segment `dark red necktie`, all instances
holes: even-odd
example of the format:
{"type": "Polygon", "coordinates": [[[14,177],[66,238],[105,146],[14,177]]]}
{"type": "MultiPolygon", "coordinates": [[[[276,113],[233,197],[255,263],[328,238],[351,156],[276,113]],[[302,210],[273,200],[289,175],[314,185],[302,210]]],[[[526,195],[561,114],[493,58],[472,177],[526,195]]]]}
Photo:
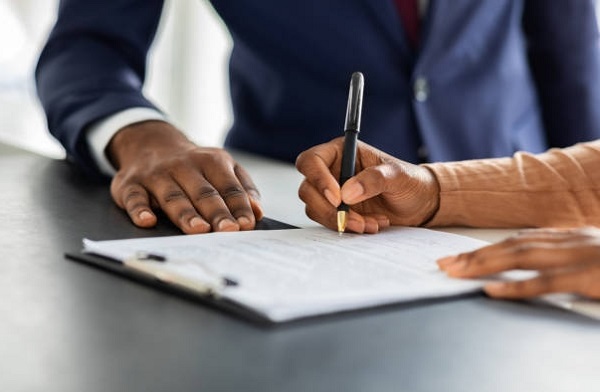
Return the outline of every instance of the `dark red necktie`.
{"type": "Polygon", "coordinates": [[[412,47],[415,48],[419,45],[419,41],[420,18],[418,4],[418,0],[394,0],[396,6],[401,18],[409,41],[412,47]]]}

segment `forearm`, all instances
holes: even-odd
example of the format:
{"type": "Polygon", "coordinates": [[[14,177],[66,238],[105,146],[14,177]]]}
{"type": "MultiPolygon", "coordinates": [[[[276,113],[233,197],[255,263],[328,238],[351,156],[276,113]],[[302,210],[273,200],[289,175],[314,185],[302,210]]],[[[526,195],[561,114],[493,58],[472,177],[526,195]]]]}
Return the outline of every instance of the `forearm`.
{"type": "Polygon", "coordinates": [[[566,226],[600,225],[600,145],[600,141],[578,144],[567,149],[553,149],[543,154],[533,155],[526,153],[517,153],[513,158],[506,158],[446,163],[437,163],[424,165],[434,173],[440,184],[440,204],[438,212],[427,226],[515,227],[566,226]]]}
{"type": "Polygon", "coordinates": [[[142,14],[135,18],[130,18],[134,4],[126,0],[107,2],[75,0],[62,0],[60,6],[57,22],[41,55],[36,72],[36,80],[39,96],[48,118],[48,125],[51,132],[65,147],[69,156],[88,170],[93,170],[95,165],[85,142],[84,133],[91,124],[117,112],[133,107],[154,107],[143,95],[142,88],[145,72],[146,53],[152,41],[161,12],[162,0],[137,0],[142,14]]]}

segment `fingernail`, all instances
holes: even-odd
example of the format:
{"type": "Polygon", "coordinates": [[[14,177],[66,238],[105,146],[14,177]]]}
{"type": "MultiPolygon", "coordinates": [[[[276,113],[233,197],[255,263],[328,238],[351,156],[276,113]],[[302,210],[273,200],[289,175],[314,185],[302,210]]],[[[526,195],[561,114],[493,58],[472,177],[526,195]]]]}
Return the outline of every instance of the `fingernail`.
{"type": "Polygon", "coordinates": [[[140,212],[138,216],[140,220],[148,220],[153,218],[153,214],[146,210],[140,212]]]}
{"type": "Polygon", "coordinates": [[[324,194],[327,200],[328,200],[331,205],[336,206],[339,204],[336,200],[333,194],[329,189],[325,189],[324,194]]]}
{"type": "Polygon", "coordinates": [[[195,228],[201,226],[206,226],[207,224],[204,220],[199,217],[193,217],[189,222],[190,227],[195,228]]]}
{"type": "Polygon", "coordinates": [[[245,216],[242,216],[237,218],[237,221],[240,226],[246,226],[251,224],[251,220],[249,218],[245,216]]]}
{"type": "Polygon", "coordinates": [[[347,188],[344,189],[343,194],[343,198],[345,202],[351,203],[355,201],[356,199],[364,194],[364,189],[361,183],[356,183],[351,186],[347,188]]]}
{"type": "Polygon", "coordinates": [[[239,229],[238,224],[230,219],[226,218],[227,219],[222,219],[217,225],[217,230],[220,231],[234,231],[239,229]]]}

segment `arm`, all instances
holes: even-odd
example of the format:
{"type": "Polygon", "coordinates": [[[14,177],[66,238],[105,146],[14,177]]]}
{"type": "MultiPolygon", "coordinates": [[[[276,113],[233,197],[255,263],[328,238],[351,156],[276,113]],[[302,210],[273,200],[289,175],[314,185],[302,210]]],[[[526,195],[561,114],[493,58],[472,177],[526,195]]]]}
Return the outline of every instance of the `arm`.
{"type": "Polygon", "coordinates": [[[440,185],[440,201],[438,213],[427,225],[432,226],[511,227],[571,226],[600,225],[600,172],[596,169],[600,163],[600,140],[563,149],[552,149],[545,153],[537,155],[520,152],[509,158],[487,159],[460,162],[440,163],[424,165],[435,173],[440,185]]]}
{"type": "MultiPolygon", "coordinates": [[[[89,172],[98,174],[99,168],[90,151],[89,145],[95,146],[96,131],[88,140],[86,132],[114,119],[112,115],[133,108],[153,108],[152,104],[145,99],[141,91],[145,74],[146,55],[155,33],[163,4],[162,0],[114,0],[109,2],[85,0],[63,0],[60,4],[58,19],[39,61],[36,75],[39,94],[47,114],[50,130],[64,145],[70,157],[89,172]]],[[[95,151],[94,155],[105,155],[116,171],[111,184],[111,195],[116,204],[127,212],[134,224],[141,227],[153,227],[158,219],[154,210],[159,209],[185,233],[199,233],[215,231],[250,230],[262,216],[258,192],[249,175],[222,149],[200,147],[191,142],[181,131],[165,121],[147,121],[143,120],[130,124],[121,124],[114,135],[101,131],[100,144],[108,143],[104,151],[95,151]]]]}
{"type": "MultiPolygon", "coordinates": [[[[539,155],[518,153],[512,158],[489,159],[415,166],[401,161],[362,143],[357,152],[357,174],[340,188],[336,180],[340,165],[342,139],[337,139],[303,152],[297,159],[297,167],[306,176],[299,189],[300,198],[305,202],[308,216],[335,231],[335,208],[343,199],[351,208],[347,229],[360,233],[375,233],[389,225],[459,225],[489,227],[538,226],[543,225],[568,226],[600,225],[600,141],[584,143],[562,150],[555,149],[539,155]]],[[[600,299],[600,231],[594,228],[530,230],[508,240],[475,251],[438,260],[439,265],[449,276],[463,278],[479,277],[511,269],[537,270],[540,275],[530,280],[487,284],[485,290],[491,296],[501,298],[525,298],[552,292],[570,292],[600,299]]]]}
{"type": "Polygon", "coordinates": [[[132,107],[154,107],[143,95],[141,91],[146,71],[146,56],[155,34],[163,4],[162,0],[115,1],[108,2],[99,1],[61,0],[57,22],[40,57],[36,71],[36,80],[39,97],[46,112],[50,131],[65,147],[70,158],[89,172],[97,174],[97,168],[85,141],[84,132],[89,125],[107,116],[132,107]]]}
{"type": "Polygon", "coordinates": [[[398,160],[362,143],[357,153],[357,174],[340,188],[336,180],[340,165],[341,140],[337,139],[303,152],[297,159],[297,168],[306,176],[298,192],[305,204],[308,216],[329,228],[335,229],[335,208],[342,200],[351,206],[348,229],[357,232],[375,233],[388,224],[404,225],[499,227],[563,226],[600,225],[600,173],[597,169],[600,163],[600,141],[585,143],[561,150],[556,149],[537,155],[518,153],[512,158],[504,158],[430,164],[417,166],[398,160]]]}
{"type": "Polygon", "coordinates": [[[489,283],[484,288],[485,292],[492,297],[512,299],[521,298],[529,298],[548,293],[563,292],[574,293],[600,300],[600,230],[593,228],[578,228],[576,229],[542,229],[525,231],[515,236],[496,244],[490,245],[472,252],[446,257],[438,260],[439,267],[451,277],[462,278],[475,278],[516,269],[537,271],[538,275],[530,279],[519,281],[509,281],[489,283]]]}

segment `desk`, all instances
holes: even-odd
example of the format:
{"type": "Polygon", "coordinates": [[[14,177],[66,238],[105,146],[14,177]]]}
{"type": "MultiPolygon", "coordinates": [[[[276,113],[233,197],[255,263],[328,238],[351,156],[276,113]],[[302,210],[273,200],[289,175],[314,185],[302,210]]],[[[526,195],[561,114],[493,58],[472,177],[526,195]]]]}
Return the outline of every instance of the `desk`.
{"type": "MultiPolygon", "coordinates": [[[[4,146],[0,146],[0,216],[2,224],[0,243],[0,391],[104,392],[109,391],[286,391],[598,391],[600,387],[600,323],[556,309],[513,302],[494,301],[478,295],[457,299],[395,306],[302,322],[275,328],[261,328],[214,309],[155,290],[63,258],[64,251],[80,249],[81,238],[106,239],[177,234],[177,230],[164,221],[153,231],[133,228],[125,214],[112,204],[107,185],[88,183],[65,163],[4,146]]],[[[302,226],[314,224],[304,217],[302,204],[295,196],[300,177],[289,164],[266,165],[264,160],[239,156],[262,189],[267,216],[302,226]]],[[[506,232],[467,231],[480,237],[499,236],[506,232]]]]}

